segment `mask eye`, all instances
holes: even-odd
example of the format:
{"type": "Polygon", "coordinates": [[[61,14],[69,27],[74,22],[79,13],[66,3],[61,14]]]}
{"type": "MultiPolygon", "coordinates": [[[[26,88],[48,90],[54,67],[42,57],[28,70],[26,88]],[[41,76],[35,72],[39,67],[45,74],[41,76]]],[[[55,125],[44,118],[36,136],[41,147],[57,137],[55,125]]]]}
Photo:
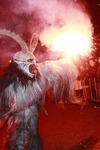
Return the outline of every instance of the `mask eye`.
{"type": "Polygon", "coordinates": [[[28,62],[33,62],[33,59],[29,59],[28,62]]]}

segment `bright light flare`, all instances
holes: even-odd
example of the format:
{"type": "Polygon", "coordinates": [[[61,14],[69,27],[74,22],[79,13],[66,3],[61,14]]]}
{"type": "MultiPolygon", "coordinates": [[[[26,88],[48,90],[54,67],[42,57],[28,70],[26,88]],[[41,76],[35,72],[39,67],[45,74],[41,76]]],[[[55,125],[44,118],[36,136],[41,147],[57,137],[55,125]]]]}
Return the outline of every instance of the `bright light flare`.
{"type": "Polygon", "coordinates": [[[50,50],[56,51],[64,53],[65,56],[66,54],[66,57],[69,57],[73,59],[74,58],[78,56],[84,56],[82,57],[89,55],[91,51],[92,41],[91,37],[92,37],[91,33],[90,33],[85,30],[86,31],[78,30],[70,30],[66,29],[66,31],[63,27],[63,29],[57,28],[59,29],[55,28],[53,28],[48,30],[42,34],[41,39],[50,50]]]}
{"type": "Polygon", "coordinates": [[[87,36],[84,35],[84,33],[73,32],[70,32],[60,35],[57,37],[55,39],[52,46],[52,49],[58,51],[63,51],[65,52],[67,56],[72,57],[76,55],[80,55],[83,56],[88,54],[88,52],[90,52],[91,41],[89,40],[87,36]]]}

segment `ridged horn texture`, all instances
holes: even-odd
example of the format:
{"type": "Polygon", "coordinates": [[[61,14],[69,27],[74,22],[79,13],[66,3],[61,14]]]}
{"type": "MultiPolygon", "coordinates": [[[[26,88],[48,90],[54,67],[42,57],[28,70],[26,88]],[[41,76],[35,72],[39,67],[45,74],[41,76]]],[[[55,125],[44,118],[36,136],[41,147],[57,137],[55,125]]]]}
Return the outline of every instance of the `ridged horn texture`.
{"type": "Polygon", "coordinates": [[[11,30],[4,29],[0,29],[0,34],[8,36],[15,40],[20,46],[22,50],[22,51],[26,51],[27,52],[29,48],[28,47],[24,40],[17,34],[13,32],[9,31],[11,30]]]}

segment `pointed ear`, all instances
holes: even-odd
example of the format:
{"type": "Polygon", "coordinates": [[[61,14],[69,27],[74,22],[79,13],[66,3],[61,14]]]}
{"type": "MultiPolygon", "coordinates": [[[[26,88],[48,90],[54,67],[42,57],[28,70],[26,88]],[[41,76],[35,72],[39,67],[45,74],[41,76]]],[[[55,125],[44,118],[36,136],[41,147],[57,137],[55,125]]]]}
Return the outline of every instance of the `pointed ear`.
{"type": "Polygon", "coordinates": [[[29,47],[29,51],[33,53],[34,52],[36,48],[38,43],[39,35],[37,33],[33,33],[32,37],[31,38],[29,47]]]}

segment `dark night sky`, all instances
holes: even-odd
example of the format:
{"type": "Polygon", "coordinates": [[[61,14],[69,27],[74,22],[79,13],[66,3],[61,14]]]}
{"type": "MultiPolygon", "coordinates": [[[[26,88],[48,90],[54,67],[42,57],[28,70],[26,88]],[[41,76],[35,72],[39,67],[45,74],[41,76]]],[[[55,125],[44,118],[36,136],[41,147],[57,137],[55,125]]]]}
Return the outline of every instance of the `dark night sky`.
{"type": "Polygon", "coordinates": [[[89,9],[92,17],[93,25],[94,23],[94,28],[96,33],[100,33],[100,0],[88,0],[89,4],[87,5],[89,5],[89,9]]]}

